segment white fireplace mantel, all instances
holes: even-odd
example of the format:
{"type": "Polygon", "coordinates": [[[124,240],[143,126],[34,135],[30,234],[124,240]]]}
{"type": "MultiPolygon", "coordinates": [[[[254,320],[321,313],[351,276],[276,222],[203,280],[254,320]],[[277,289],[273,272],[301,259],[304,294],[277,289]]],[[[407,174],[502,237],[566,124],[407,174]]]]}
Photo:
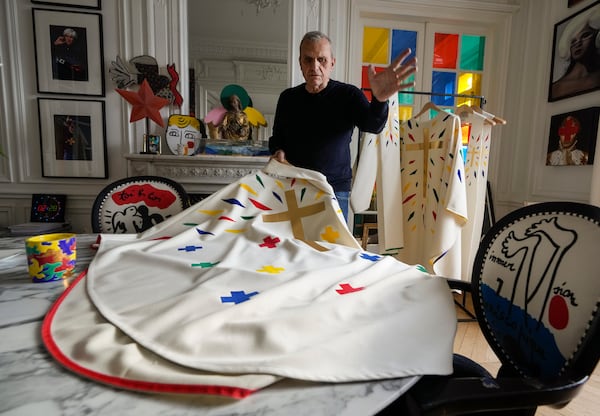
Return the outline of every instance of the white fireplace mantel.
{"type": "Polygon", "coordinates": [[[202,154],[193,156],[186,156],[143,154],[130,154],[123,155],[127,161],[127,172],[128,176],[152,175],[166,177],[174,180],[183,185],[188,193],[210,194],[235,181],[242,177],[255,172],[263,168],[269,160],[269,156],[245,156],[211,155],[202,154]]]}

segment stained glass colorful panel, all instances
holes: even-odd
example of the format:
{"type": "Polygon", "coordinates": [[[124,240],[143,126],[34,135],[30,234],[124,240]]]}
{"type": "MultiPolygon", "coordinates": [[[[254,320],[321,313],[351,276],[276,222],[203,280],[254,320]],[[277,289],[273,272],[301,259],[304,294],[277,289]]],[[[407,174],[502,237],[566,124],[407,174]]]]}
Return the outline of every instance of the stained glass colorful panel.
{"type": "Polygon", "coordinates": [[[383,28],[365,27],[363,33],[363,55],[362,62],[365,63],[388,65],[390,61],[389,57],[390,47],[389,45],[390,41],[390,29],[383,28]]]}
{"type": "MultiPolygon", "coordinates": [[[[366,97],[370,102],[372,98],[372,94],[370,90],[371,87],[368,76],[369,65],[363,65],[361,69],[362,69],[361,74],[361,87],[366,97]]],[[[375,71],[378,72],[385,70],[385,67],[376,67],[375,65],[375,71]]]]}
{"type": "Polygon", "coordinates": [[[440,68],[455,69],[457,68],[458,48],[458,40],[459,38],[457,34],[453,34],[435,33],[434,42],[433,68],[440,68]]]}
{"type": "Polygon", "coordinates": [[[406,60],[407,61],[415,56],[416,52],[417,36],[417,32],[415,31],[400,30],[394,29],[392,32],[392,42],[391,55],[392,59],[396,57],[406,49],[409,48],[411,49],[411,53],[406,60]]]}
{"type": "MultiPolygon", "coordinates": [[[[432,71],[432,92],[438,94],[454,94],[456,85],[456,74],[451,72],[432,71]]],[[[432,102],[437,105],[454,107],[454,98],[451,96],[444,96],[432,95],[432,102]]]]}
{"type": "Polygon", "coordinates": [[[399,106],[398,109],[399,120],[404,121],[411,119],[413,111],[413,107],[409,106],[399,106]]]}
{"type": "MultiPolygon", "coordinates": [[[[361,79],[361,87],[364,89],[370,89],[371,87],[368,76],[369,66],[370,65],[364,65],[362,66],[361,79]]],[[[377,73],[385,70],[385,67],[380,67],[374,66],[374,68],[377,73]]]]}
{"type": "MultiPolygon", "coordinates": [[[[414,91],[414,87],[410,87],[405,89],[398,93],[398,102],[401,106],[403,104],[407,105],[411,105],[414,104],[414,94],[404,93],[402,91],[414,91]]],[[[414,82],[415,80],[415,76],[416,75],[412,74],[403,82],[414,82]]]]}
{"type": "MultiPolygon", "coordinates": [[[[458,89],[457,94],[481,96],[481,74],[475,73],[459,73],[458,89]]],[[[478,100],[473,98],[459,98],[456,105],[479,105],[478,100]]]]}
{"type": "Polygon", "coordinates": [[[462,35],[461,42],[460,65],[460,69],[474,71],[482,71],[483,69],[485,46],[485,36],[462,35]]]}

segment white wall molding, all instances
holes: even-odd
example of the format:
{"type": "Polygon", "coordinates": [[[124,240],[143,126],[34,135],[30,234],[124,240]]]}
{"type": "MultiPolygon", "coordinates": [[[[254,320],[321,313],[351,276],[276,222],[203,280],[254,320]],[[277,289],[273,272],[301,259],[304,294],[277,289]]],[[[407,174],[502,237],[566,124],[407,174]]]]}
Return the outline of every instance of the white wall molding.
{"type": "Polygon", "coordinates": [[[232,82],[243,85],[248,90],[260,91],[264,93],[273,93],[278,95],[286,86],[287,82],[287,65],[274,62],[260,62],[236,60],[196,60],[194,64],[196,80],[196,82],[206,88],[218,88],[222,87],[224,83],[232,82]]]}
{"type": "Polygon", "coordinates": [[[193,40],[189,47],[190,51],[190,61],[201,59],[209,59],[228,60],[239,59],[265,61],[282,63],[286,63],[288,55],[287,48],[283,47],[279,44],[270,44],[266,43],[259,45],[242,41],[236,42],[226,41],[217,39],[204,38],[193,40]]]}

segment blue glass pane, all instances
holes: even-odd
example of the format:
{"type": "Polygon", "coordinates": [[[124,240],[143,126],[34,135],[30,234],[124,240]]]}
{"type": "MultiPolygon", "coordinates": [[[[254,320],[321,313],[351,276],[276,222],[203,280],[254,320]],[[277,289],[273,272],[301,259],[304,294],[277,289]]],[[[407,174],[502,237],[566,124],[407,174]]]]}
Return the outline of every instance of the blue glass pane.
{"type": "MultiPolygon", "coordinates": [[[[439,94],[454,94],[456,89],[456,74],[454,73],[437,71],[432,71],[432,92],[439,94]]],[[[432,98],[432,102],[437,105],[454,107],[454,97],[450,96],[434,96],[432,98]]]]}
{"type": "Polygon", "coordinates": [[[407,60],[413,58],[416,53],[417,31],[398,30],[394,29],[392,32],[392,49],[391,60],[398,56],[398,54],[405,50],[407,48],[411,48],[411,53],[407,59],[407,60]]]}

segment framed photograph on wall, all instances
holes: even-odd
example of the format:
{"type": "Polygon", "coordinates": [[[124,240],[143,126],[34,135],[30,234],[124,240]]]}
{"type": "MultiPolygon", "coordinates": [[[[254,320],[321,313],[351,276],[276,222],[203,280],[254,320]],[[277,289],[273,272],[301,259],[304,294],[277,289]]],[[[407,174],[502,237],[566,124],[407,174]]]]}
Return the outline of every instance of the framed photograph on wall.
{"type": "Polygon", "coordinates": [[[62,6],[69,7],[73,7],[91,9],[101,9],[101,0],[40,0],[31,0],[31,2],[35,4],[50,5],[62,6]]]}
{"type": "Polygon", "coordinates": [[[600,0],[561,21],[554,26],[554,30],[551,73],[548,98],[550,102],[591,92],[600,89],[600,45],[600,40],[597,26],[600,13],[600,0]]]}
{"type": "Polygon", "coordinates": [[[63,194],[33,194],[30,215],[30,222],[57,222],[61,223],[65,222],[66,201],[67,196],[63,194]]]}
{"type": "Polygon", "coordinates": [[[33,18],[35,55],[37,86],[38,93],[48,93],[95,96],[105,96],[102,25],[102,16],[97,13],[62,11],[32,8],[33,18]]]}
{"type": "Polygon", "coordinates": [[[591,107],[589,108],[556,115],[551,117],[549,140],[546,161],[546,165],[551,166],[586,165],[593,165],[598,132],[598,128],[600,113],[600,107],[591,107]]]}
{"type": "Polygon", "coordinates": [[[144,135],[143,149],[142,154],[161,154],[161,145],[162,140],[160,135],[144,135]]]}
{"type": "Polygon", "coordinates": [[[38,98],[39,125],[42,162],[42,176],[47,177],[107,178],[106,132],[105,125],[105,105],[104,101],[38,98]]]}

